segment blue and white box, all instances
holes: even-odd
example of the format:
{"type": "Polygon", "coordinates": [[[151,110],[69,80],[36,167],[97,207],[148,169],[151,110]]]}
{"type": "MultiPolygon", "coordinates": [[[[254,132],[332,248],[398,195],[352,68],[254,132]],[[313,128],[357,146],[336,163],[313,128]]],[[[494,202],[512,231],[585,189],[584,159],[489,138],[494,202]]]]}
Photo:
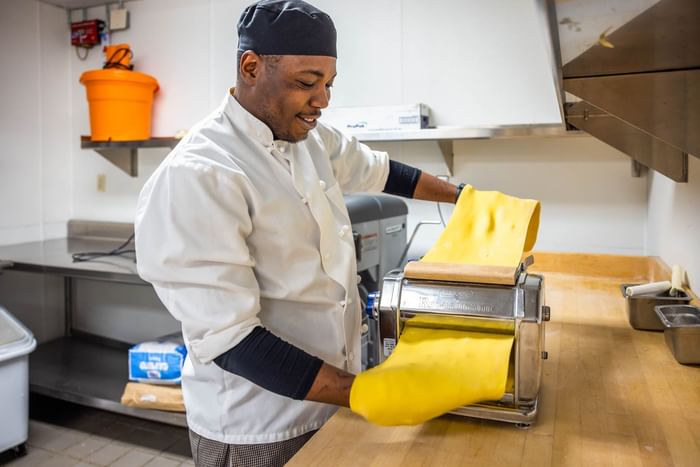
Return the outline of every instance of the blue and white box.
{"type": "Polygon", "coordinates": [[[129,349],[129,380],[143,383],[158,384],[181,384],[181,372],[187,353],[186,347],[180,342],[168,340],[164,341],[148,342],[138,344],[129,349]]]}

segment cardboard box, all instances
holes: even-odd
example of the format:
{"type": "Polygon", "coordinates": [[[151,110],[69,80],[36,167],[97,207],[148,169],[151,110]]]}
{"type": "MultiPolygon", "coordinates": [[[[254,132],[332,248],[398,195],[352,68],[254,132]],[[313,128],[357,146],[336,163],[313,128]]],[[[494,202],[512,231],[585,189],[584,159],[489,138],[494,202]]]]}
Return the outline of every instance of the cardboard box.
{"type": "Polygon", "coordinates": [[[411,104],[409,105],[362,107],[342,107],[330,108],[323,110],[321,119],[324,123],[342,131],[352,132],[387,131],[416,130],[431,127],[430,111],[429,107],[423,104],[411,104]]]}
{"type": "Polygon", "coordinates": [[[177,412],[185,412],[181,387],[177,386],[165,387],[167,386],[136,383],[127,383],[123,394],[121,398],[121,403],[126,406],[147,409],[153,409],[177,412]]]}
{"type": "Polygon", "coordinates": [[[158,341],[138,344],[129,349],[129,380],[143,383],[160,384],[181,384],[181,372],[187,352],[185,347],[182,343],[175,341],[158,341]]]}

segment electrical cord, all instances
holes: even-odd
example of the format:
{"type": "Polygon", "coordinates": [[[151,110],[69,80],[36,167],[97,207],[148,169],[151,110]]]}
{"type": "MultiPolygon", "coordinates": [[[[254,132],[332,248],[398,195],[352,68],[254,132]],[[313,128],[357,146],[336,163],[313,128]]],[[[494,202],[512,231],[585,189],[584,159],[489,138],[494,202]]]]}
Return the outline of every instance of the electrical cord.
{"type": "MultiPolygon", "coordinates": [[[[129,253],[135,253],[135,249],[124,249],[135,239],[135,234],[131,234],[127,240],[119,246],[111,251],[105,252],[85,252],[73,253],[72,256],[73,262],[84,262],[93,260],[97,258],[109,256],[120,256],[129,253]]],[[[134,263],[136,260],[134,257],[134,263]]]]}
{"type": "MultiPolygon", "coordinates": [[[[437,209],[440,221],[443,227],[446,227],[446,224],[442,210],[441,203],[436,201],[437,209]]],[[[440,175],[436,177],[441,180],[449,183],[450,177],[446,175],[440,175]]]]}
{"type": "Polygon", "coordinates": [[[76,46],[75,48],[76,54],[79,60],[84,61],[87,59],[89,52],[90,48],[86,47],[76,46]],[[81,49],[84,49],[85,52],[83,56],[80,52],[81,49]]]}
{"type": "Polygon", "coordinates": [[[443,215],[440,202],[437,202],[437,210],[439,215],[440,221],[443,227],[446,227],[446,223],[443,215]]]}

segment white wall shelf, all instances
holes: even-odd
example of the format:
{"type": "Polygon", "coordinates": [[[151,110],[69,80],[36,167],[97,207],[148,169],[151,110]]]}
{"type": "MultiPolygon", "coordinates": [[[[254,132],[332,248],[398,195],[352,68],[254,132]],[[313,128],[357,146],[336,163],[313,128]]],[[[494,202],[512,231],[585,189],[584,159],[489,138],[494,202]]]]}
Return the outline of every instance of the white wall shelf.
{"type": "Polygon", "coordinates": [[[580,135],[584,132],[568,130],[562,124],[539,124],[537,125],[512,125],[475,128],[459,127],[441,127],[416,130],[395,131],[351,132],[347,133],[363,142],[369,143],[374,142],[399,142],[422,141],[436,141],[439,147],[450,175],[453,175],[454,161],[454,141],[458,140],[479,139],[492,139],[530,137],[555,137],[580,135]]]}
{"type": "MultiPolygon", "coordinates": [[[[446,127],[404,131],[351,132],[347,134],[363,142],[394,142],[435,141],[438,145],[450,175],[453,175],[454,161],[454,141],[474,139],[498,139],[507,138],[579,136],[586,133],[576,130],[566,130],[561,124],[550,125],[519,125],[484,127],[480,128],[446,127]]],[[[115,141],[99,142],[91,141],[89,136],[81,136],[81,148],[94,150],[132,177],[138,176],[138,148],[173,148],[180,140],[173,137],[161,137],[140,141],[115,141]]]]}

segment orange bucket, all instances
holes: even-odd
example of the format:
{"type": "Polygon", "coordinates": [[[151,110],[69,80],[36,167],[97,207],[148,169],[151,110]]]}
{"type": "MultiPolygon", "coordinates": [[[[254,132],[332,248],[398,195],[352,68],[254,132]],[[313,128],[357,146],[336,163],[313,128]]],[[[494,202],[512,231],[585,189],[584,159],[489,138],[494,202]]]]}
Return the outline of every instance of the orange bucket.
{"type": "Polygon", "coordinates": [[[158,91],[159,87],[157,80],[149,75],[132,71],[116,69],[105,69],[84,72],[80,78],[80,82],[86,86],[89,107],[91,134],[91,141],[121,141],[144,140],[149,139],[151,135],[151,119],[154,93],[158,91]]]}

